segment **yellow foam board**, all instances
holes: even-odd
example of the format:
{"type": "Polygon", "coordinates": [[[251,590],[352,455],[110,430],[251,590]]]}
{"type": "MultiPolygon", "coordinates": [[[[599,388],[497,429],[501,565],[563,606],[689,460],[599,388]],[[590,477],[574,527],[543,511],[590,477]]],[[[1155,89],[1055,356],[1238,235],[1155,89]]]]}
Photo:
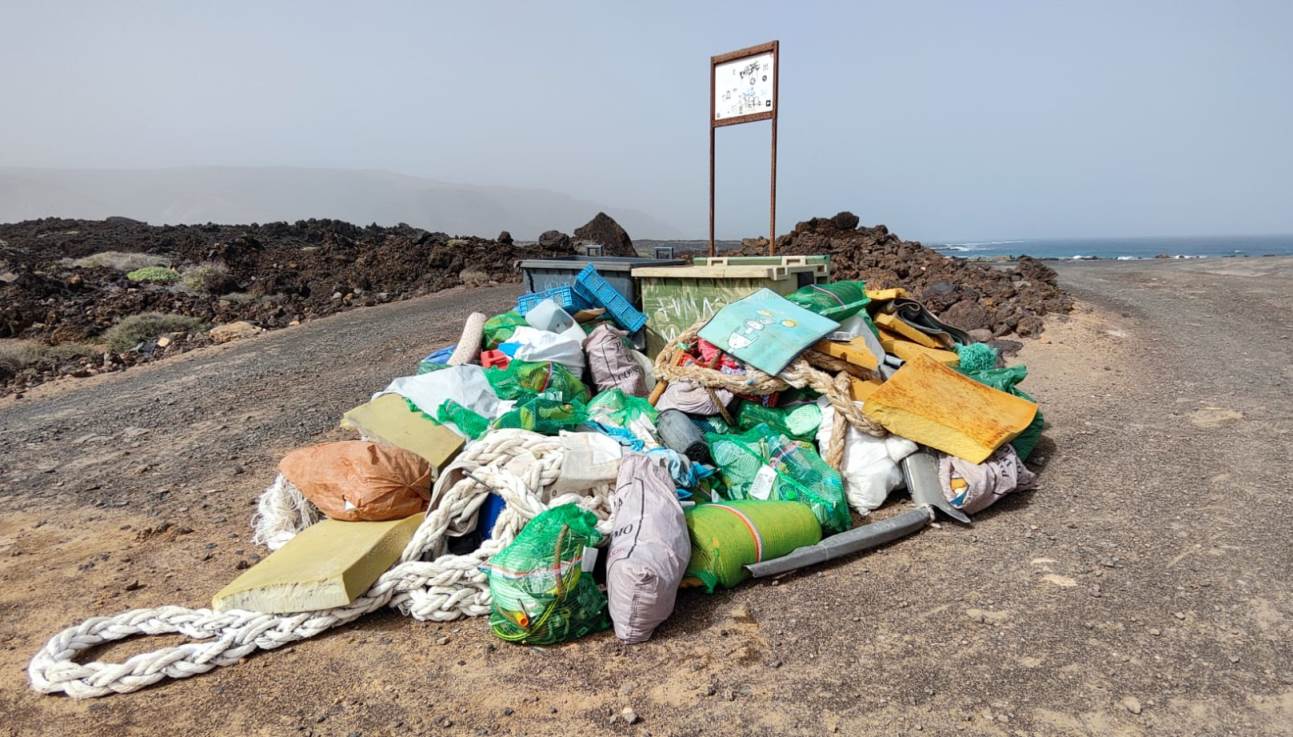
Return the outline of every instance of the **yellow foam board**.
{"type": "Polygon", "coordinates": [[[367,590],[399,557],[426,515],[420,513],[404,519],[379,522],[346,522],[328,519],[315,524],[299,533],[284,546],[244,572],[212,598],[213,608],[218,611],[241,609],[269,613],[288,613],[319,610],[348,605],[367,590]]]}
{"type": "Polygon", "coordinates": [[[403,397],[396,394],[384,394],[345,413],[341,421],[341,427],[355,430],[370,440],[395,446],[412,452],[427,460],[438,473],[455,457],[465,444],[462,437],[409,408],[403,397]]]}
{"type": "Polygon", "coordinates": [[[900,298],[906,298],[908,294],[904,288],[893,288],[877,290],[865,290],[865,294],[869,298],[871,302],[879,302],[890,301],[900,298]]]}
{"type": "Polygon", "coordinates": [[[856,377],[850,377],[850,392],[852,400],[864,402],[878,389],[883,385],[883,382],[876,378],[866,379],[860,379],[856,377]]]}
{"type": "Polygon", "coordinates": [[[880,342],[885,351],[907,361],[918,355],[924,355],[948,366],[955,367],[959,365],[959,356],[954,352],[941,349],[928,348],[904,339],[882,329],[880,333],[880,342]]]}
{"type": "Polygon", "coordinates": [[[908,340],[928,348],[940,349],[945,346],[934,338],[913,327],[892,314],[881,313],[874,315],[873,320],[877,326],[908,340]]]}
{"type": "Polygon", "coordinates": [[[922,354],[909,360],[865,400],[864,414],[894,434],[976,463],[984,462],[1000,445],[1013,439],[1031,423],[1038,409],[1034,403],[978,383],[922,354]]]}
{"type": "Polygon", "coordinates": [[[863,368],[874,370],[878,367],[878,360],[868,347],[864,338],[857,337],[847,341],[840,341],[822,340],[812,346],[814,350],[863,368]]]}

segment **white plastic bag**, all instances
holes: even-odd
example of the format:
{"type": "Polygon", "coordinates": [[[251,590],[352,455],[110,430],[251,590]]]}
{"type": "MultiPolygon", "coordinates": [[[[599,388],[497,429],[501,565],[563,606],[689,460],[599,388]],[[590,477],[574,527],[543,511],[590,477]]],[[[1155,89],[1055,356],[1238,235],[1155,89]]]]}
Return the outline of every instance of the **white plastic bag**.
{"type": "Polygon", "coordinates": [[[527,326],[518,326],[512,335],[500,348],[514,359],[533,362],[541,362],[548,361],[562,364],[569,369],[577,376],[582,376],[585,363],[585,359],[582,347],[582,339],[567,335],[561,335],[527,326]]]}
{"type": "MultiPolygon", "coordinates": [[[[435,417],[440,406],[446,399],[451,399],[489,419],[496,417],[501,414],[500,403],[484,373],[484,369],[478,365],[464,365],[450,367],[429,373],[395,379],[383,390],[375,394],[374,398],[383,394],[395,393],[403,396],[411,401],[426,414],[435,417]]],[[[450,422],[445,426],[466,437],[450,422]]]]}
{"type": "MultiPolygon", "coordinates": [[[[882,505],[890,492],[902,485],[903,479],[898,462],[918,449],[917,443],[891,434],[883,439],[874,437],[849,426],[845,440],[842,474],[844,481],[846,495],[851,506],[860,514],[865,515],[882,505]]],[[[836,413],[824,396],[818,402],[822,409],[822,419],[815,438],[823,454],[829,446],[836,413]]]]}
{"type": "Polygon", "coordinates": [[[552,495],[585,491],[601,484],[612,484],[617,480],[622,454],[622,446],[614,439],[602,433],[561,431],[560,441],[565,450],[559,475],[552,487],[552,495]]]}

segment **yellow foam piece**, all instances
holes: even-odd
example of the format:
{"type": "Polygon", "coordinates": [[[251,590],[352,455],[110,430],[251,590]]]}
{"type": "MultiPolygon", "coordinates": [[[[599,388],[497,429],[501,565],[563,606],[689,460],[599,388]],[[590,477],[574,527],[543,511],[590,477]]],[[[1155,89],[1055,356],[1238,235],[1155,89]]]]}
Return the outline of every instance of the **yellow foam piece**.
{"type": "Polygon", "coordinates": [[[934,338],[913,327],[892,314],[878,313],[873,317],[873,321],[879,327],[914,343],[933,349],[940,349],[945,346],[934,338]]]}
{"type": "Polygon", "coordinates": [[[864,402],[878,389],[883,385],[882,381],[876,378],[864,379],[860,379],[856,377],[850,377],[850,393],[852,401],[859,401],[864,402]]]}
{"type": "Polygon", "coordinates": [[[863,368],[874,370],[878,367],[878,360],[867,346],[864,338],[856,337],[846,342],[840,341],[822,340],[812,346],[814,350],[863,368]]]}
{"type": "Polygon", "coordinates": [[[215,595],[211,603],[216,611],[242,609],[266,613],[288,613],[319,610],[348,605],[368,589],[399,557],[426,515],[420,513],[403,519],[378,522],[347,522],[328,519],[315,524],[299,533],[281,548],[247,570],[215,595]]]}
{"type": "Polygon", "coordinates": [[[453,459],[464,445],[464,439],[456,433],[410,409],[402,396],[395,394],[384,394],[345,413],[340,423],[343,428],[353,429],[370,440],[398,447],[414,453],[427,460],[437,473],[453,459]]]}
{"type": "Polygon", "coordinates": [[[869,298],[871,302],[879,302],[890,301],[900,298],[905,298],[909,295],[904,288],[893,288],[877,290],[865,290],[865,294],[869,298]]]}
{"type": "Polygon", "coordinates": [[[894,434],[976,463],[982,463],[1001,445],[1013,439],[1031,423],[1038,409],[1034,403],[978,383],[922,354],[910,359],[864,402],[864,414],[894,434]]]}
{"type": "Polygon", "coordinates": [[[924,355],[948,366],[955,367],[959,365],[959,356],[954,352],[941,349],[929,348],[904,339],[882,329],[879,338],[882,346],[887,353],[892,354],[906,361],[910,360],[917,355],[924,355]]]}

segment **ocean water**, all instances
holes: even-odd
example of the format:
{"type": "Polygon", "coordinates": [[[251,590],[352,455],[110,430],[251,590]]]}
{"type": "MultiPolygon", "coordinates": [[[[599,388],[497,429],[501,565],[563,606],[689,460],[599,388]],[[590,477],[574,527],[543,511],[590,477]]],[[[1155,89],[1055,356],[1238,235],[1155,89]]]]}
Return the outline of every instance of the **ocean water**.
{"type": "Polygon", "coordinates": [[[925,244],[948,255],[970,258],[1028,255],[1038,258],[1057,259],[1095,258],[1128,260],[1150,258],[1163,254],[1178,258],[1204,258],[1293,254],[1293,234],[1270,236],[1226,236],[1076,239],[1033,239],[931,243],[925,244]]]}

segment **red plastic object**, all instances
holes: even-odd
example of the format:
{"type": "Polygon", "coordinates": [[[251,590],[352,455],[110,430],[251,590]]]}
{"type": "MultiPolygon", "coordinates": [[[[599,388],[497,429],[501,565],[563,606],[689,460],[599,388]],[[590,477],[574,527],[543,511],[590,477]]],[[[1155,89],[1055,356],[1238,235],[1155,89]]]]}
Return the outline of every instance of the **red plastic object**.
{"type": "Polygon", "coordinates": [[[486,368],[492,368],[496,367],[506,369],[510,362],[510,358],[502,351],[494,350],[483,351],[480,355],[481,365],[486,368]]]}

